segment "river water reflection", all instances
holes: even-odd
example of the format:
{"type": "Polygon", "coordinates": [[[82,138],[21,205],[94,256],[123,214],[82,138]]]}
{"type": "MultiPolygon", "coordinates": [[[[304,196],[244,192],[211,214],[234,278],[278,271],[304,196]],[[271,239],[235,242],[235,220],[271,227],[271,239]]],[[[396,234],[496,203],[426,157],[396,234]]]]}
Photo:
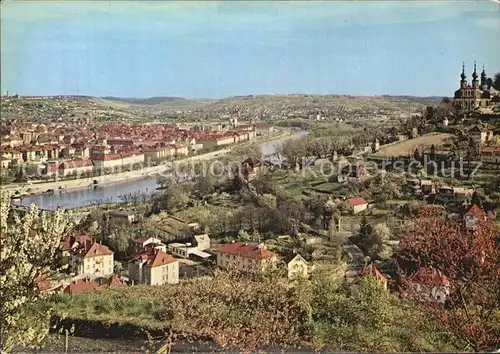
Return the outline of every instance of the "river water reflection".
{"type": "MultiPolygon", "coordinates": [[[[150,176],[141,179],[137,179],[129,181],[123,181],[112,184],[108,184],[94,188],[80,189],[72,191],[63,192],[55,191],[54,195],[46,194],[42,194],[24,197],[21,201],[16,201],[11,204],[26,205],[36,204],[39,208],[46,209],[53,209],[60,207],[67,209],[95,204],[101,204],[107,202],[118,202],[123,201],[124,196],[133,195],[146,194],[150,195],[157,189],[156,176],[150,176]]],[[[291,139],[297,139],[305,136],[308,132],[300,130],[293,135],[280,139],[260,144],[260,150],[264,156],[269,156],[274,154],[277,148],[284,140],[291,139]]]]}

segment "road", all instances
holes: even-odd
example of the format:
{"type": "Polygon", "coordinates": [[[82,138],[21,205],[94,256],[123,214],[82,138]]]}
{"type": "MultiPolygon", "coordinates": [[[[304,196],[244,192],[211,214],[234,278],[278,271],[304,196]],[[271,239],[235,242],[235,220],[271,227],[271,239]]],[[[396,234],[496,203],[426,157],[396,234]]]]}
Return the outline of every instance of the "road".
{"type": "Polygon", "coordinates": [[[344,250],[347,254],[348,260],[347,259],[348,267],[348,272],[353,271],[357,272],[361,270],[361,269],[364,264],[364,256],[362,250],[357,246],[353,244],[350,243],[344,246],[344,250]]]}

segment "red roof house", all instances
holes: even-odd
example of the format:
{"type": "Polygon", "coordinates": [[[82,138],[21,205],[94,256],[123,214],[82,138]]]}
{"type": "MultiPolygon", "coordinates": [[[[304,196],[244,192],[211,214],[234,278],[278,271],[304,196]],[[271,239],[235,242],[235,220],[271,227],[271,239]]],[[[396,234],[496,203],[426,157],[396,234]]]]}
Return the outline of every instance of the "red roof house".
{"type": "Polygon", "coordinates": [[[428,301],[433,300],[439,303],[445,303],[446,299],[450,292],[450,284],[447,278],[440,270],[429,267],[421,267],[415,274],[408,279],[409,282],[415,291],[414,295],[415,295],[422,300],[428,301]]]}
{"type": "Polygon", "coordinates": [[[86,291],[98,288],[98,284],[94,282],[85,280],[77,280],[68,285],[64,290],[64,293],[71,295],[85,291],[86,291]]]}
{"type": "Polygon", "coordinates": [[[277,257],[276,254],[258,245],[253,245],[238,243],[232,243],[226,244],[219,248],[214,252],[221,253],[233,255],[241,257],[246,258],[257,260],[269,259],[277,257]]]}
{"type": "Polygon", "coordinates": [[[97,243],[93,243],[88,250],[85,255],[84,258],[88,258],[100,256],[112,255],[113,253],[109,248],[101,244],[97,243]]]}
{"type": "Polygon", "coordinates": [[[357,284],[360,282],[361,278],[367,276],[371,276],[380,281],[384,284],[384,288],[387,289],[387,278],[379,271],[378,271],[376,267],[372,265],[368,265],[370,266],[363,266],[357,275],[357,278],[352,281],[353,284],[357,284]]]}
{"type": "Polygon", "coordinates": [[[357,214],[362,211],[366,210],[368,207],[368,202],[363,198],[353,198],[348,200],[348,204],[350,209],[353,213],[353,214],[357,214]]]}
{"type": "Polygon", "coordinates": [[[422,267],[409,279],[411,283],[416,283],[425,285],[444,286],[448,286],[449,282],[440,270],[434,268],[428,267],[422,267]]]}
{"type": "Polygon", "coordinates": [[[478,225],[478,223],[484,220],[486,220],[486,213],[476,204],[474,204],[464,216],[464,220],[465,226],[469,229],[476,229],[478,225]]]}

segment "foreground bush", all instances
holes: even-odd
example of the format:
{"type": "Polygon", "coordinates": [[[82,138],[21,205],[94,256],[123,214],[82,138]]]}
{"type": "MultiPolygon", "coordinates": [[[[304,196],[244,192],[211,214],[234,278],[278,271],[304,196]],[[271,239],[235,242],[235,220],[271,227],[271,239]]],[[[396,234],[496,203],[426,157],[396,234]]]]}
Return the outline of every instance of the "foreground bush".
{"type": "Polygon", "coordinates": [[[261,279],[252,279],[235,274],[217,272],[214,278],[196,278],[174,286],[168,285],[157,287],[139,286],[102,289],[77,295],[71,298],[60,295],[52,300],[59,314],[67,313],[72,318],[117,323],[130,323],[152,329],[163,329],[172,341],[177,336],[194,340],[202,338],[213,338],[219,345],[234,347],[240,350],[251,350],[276,345],[283,349],[305,345],[320,349],[363,351],[403,351],[428,350],[432,351],[453,350],[447,343],[451,341],[411,309],[405,309],[398,299],[392,296],[374,279],[366,278],[356,288],[349,288],[336,281],[321,277],[312,281],[303,281],[290,286],[288,282],[272,276],[261,279]],[[410,315],[416,319],[412,322],[406,321],[410,315]]]}

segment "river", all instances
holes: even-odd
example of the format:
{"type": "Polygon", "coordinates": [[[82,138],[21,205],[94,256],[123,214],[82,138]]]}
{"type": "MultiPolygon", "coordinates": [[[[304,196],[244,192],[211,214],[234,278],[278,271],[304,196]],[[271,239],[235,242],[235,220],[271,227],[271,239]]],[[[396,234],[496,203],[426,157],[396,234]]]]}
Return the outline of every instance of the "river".
{"type": "MultiPolygon", "coordinates": [[[[150,195],[157,189],[156,176],[149,176],[144,178],[125,181],[99,186],[95,188],[91,187],[69,191],[57,191],[53,194],[41,194],[26,196],[20,201],[13,201],[11,204],[28,206],[34,203],[41,209],[46,209],[53,210],[59,207],[66,209],[110,202],[119,202],[123,201],[123,196],[145,194],[150,195]]],[[[274,154],[278,146],[284,141],[290,139],[298,139],[306,135],[307,131],[299,130],[292,135],[279,139],[260,144],[260,150],[264,156],[270,156],[274,154]]]]}

